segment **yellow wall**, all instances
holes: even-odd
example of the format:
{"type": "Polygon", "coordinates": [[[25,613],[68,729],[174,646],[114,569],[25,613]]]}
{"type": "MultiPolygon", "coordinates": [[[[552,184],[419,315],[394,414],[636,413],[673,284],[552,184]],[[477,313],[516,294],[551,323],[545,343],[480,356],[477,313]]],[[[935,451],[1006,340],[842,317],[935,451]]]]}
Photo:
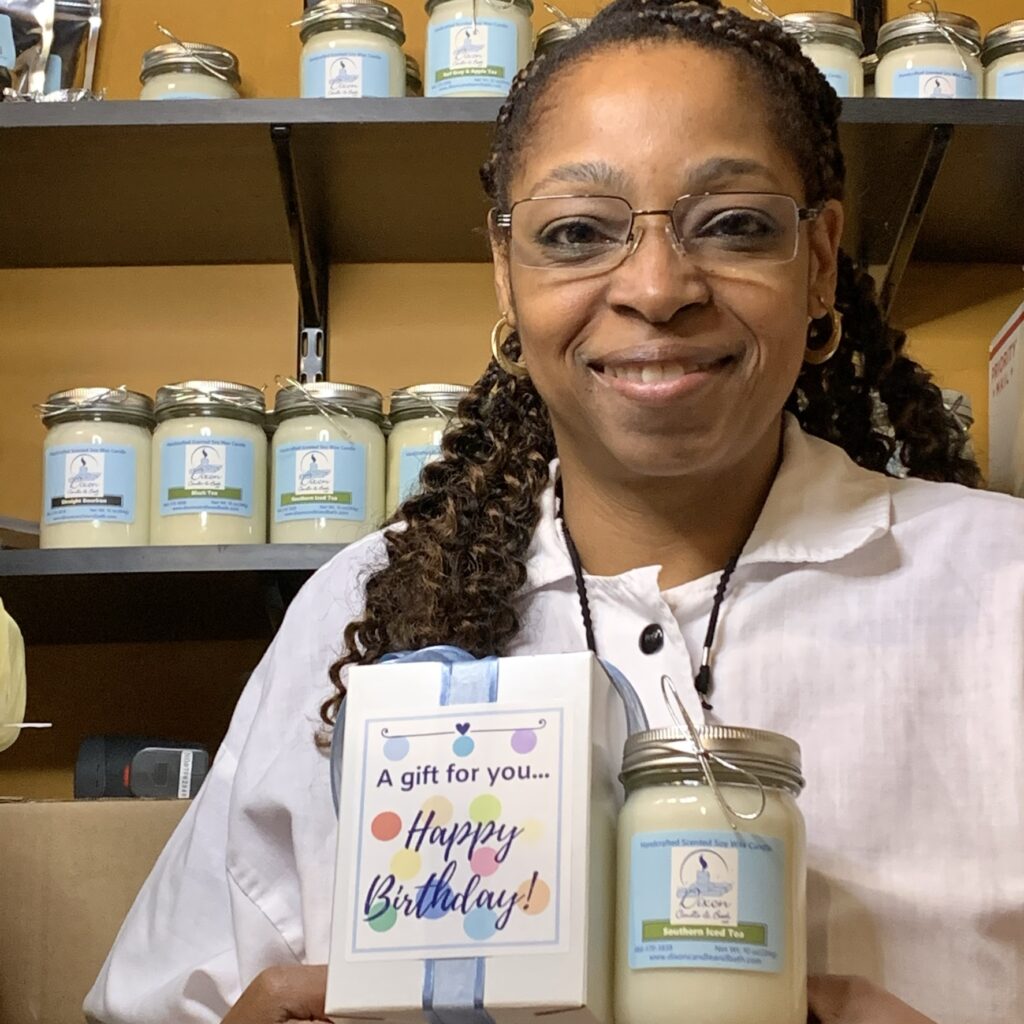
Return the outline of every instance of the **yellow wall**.
{"type": "MultiPolygon", "coordinates": [[[[274,377],[294,372],[295,296],[291,269],[285,265],[0,271],[0,381],[0,514],[37,519],[43,430],[31,408],[51,391],[71,386],[124,384],[152,394],[159,384],[188,377],[218,377],[274,386],[274,377]]],[[[102,645],[31,648],[29,717],[56,722],[53,733],[28,734],[0,758],[0,795],[68,796],[76,745],[90,732],[160,732],[217,744],[244,678],[259,657],[259,644],[102,645]]],[[[426,379],[473,380],[486,361],[488,333],[497,313],[487,265],[335,266],[331,280],[332,378],[364,382],[383,390],[426,379]]],[[[299,43],[289,24],[301,8],[300,0],[107,0],[98,82],[112,99],[135,96],[140,52],[161,41],[152,23],[159,18],[182,37],[218,42],[239,52],[248,96],[287,96],[295,94],[299,43]]],[[[913,354],[936,371],[940,383],[968,391],[974,400],[979,455],[987,451],[986,352],[989,339],[1020,300],[1023,277],[1016,267],[913,266],[908,274],[894,319],[910,327],[913,354]]],[[[1019,14],[1017,0],[961,3],[989,27],[1019,14]]],[[[422,57],[424,17],[420,6],[403,2],[410,38],[408,51],[422,57]]],[[[559,5],[571,15],[592,13],[593,5],[565,0],[559,5]]],[[[815,0],[813,7],[849,11],[849,3],[815,0]]],[[[809,5],[779,1],[780,13],[809,5]]],[[[551,20],[542,7],[534,20],[541,25],[551,20]]]]}

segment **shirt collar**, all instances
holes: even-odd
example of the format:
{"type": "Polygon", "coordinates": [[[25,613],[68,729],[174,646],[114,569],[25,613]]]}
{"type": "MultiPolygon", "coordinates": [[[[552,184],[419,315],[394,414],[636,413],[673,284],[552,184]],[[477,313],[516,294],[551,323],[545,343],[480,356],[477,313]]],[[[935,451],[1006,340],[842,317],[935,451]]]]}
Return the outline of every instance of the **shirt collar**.
{"type": "MultiPolygon", "coordinates": [[[[760,516],[738,565],[770,563],[827,563],[843,557],[888,533],[891,525],[891,494],[889,477],[857,466],[841,448],[805,433],[792,413],[785,413],[782,462],[760,516]]],[[[527,557],[527,592],[572,577],[572,568],[563,534],[555,515],[554,483],[558,473],[558,460],[551,462],[551,482],[540,499],[541,515],[527,557]]]]}

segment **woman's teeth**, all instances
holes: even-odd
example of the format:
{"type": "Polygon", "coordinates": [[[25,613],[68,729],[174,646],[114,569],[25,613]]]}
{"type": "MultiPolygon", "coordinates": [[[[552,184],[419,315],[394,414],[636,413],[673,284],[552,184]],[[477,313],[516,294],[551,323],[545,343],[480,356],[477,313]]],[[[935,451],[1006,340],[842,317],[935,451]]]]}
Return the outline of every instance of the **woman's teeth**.
{"type": "Polygon", "coordinates": [[[609,376],[630,381],[646,383],[677,380],[691,373],[709,370],[727,361],[727,359],[718,359],[701,363],[668,362],[635,364],[603,367],[602,372],[609,376]]]}

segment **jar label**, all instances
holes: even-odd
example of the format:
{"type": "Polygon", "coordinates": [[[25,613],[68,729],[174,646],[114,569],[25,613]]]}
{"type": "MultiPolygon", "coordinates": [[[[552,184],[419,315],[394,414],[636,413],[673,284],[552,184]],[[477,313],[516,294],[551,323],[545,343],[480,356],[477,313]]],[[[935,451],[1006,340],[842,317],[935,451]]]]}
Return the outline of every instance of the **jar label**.
{"type": "Polygon", "coordinates": [[[354,49],[341,51],[337,50],[312,54],[302,59],[301,94],[303,98],[344,98],[387,97],[391,95],[391,75],[390,58],[385,53],[369,50],[354,49]]]}
{"type": "Polygon", "coordinates": [[[314,445],[299,443],[281,445],[275,449],[275,522],[286,522],[324,518],[337,520],[364,521],[366,517],[367,447],[366,443],[325,442],[314,445]]]}
{"type": "Polygon", "coordinates": [[[211,437],[165,440],[160,445],[160,515],[167,516],[205,512],[246,517],[252,516],[252,503],[254,468],[254,451],[252,442],[247,440],[211,437]]]}
{"type": "Polygon", "coordinates": [[[419,489],[420,475],[424,466],[431,462],[435,461],[441,457],[441,449],[439,445],[428,445],[424,446],[408,446],[401,449],[399,459],[399,505],[406,500],[419,489]]]}
{"type": "Polygon", "coordinates": [[[1002,99],[1011,99],[1024,100],[1024,68],[1018,67],[998,71],[995,77],[996,86],[994,96],[989,98],[1002,99]]]}
{"type": "Polygon", "coordinates": [[[851,77],[848,71],[834,69],[820,68],[821,72],[839,97],[849,97],[851,94],[851,77]]]}
{"type": "Polygon", "coordinates": [[[16,53],[11,20],[9,16],[0,14],[0,66],[10,69],[15,68],[16,53]]]}
{"type": "Polygon", "coordinates": [[[960,98],[973,99],[978,98],[979,90],[977,77],[969,71],[938,68],[919,67],[913,69],[897,71],[894,77],[894,98],[960,98]]]}
{"type": "Polygon", "coordinates": [[[768,972],[781,972],[785,955],[787,881],[785,841],[741,832],[684,830],[634,834],[631,846],[629,915],[629,964],[632,969],[693,967],[768,972]]]}
{"type": "Polygon", "coordinates": [[[136,452],[131,446],[105,445],[52,446],[45,453],[45,474],[44,523],[51,524],[84,521],[100,521],[129,524],[135,521],[136,473],[136,452]]]}
{"type": "Polygon", "coordinates": [[[518,68],[518,35],[515,23],[497,18],[477,18],[475,26],[463,20],[442,22],[429,26],[427,44],[425,88],[427,96],[455,95],[467,91],[484,91],[498,95],[506,95],[518,68]]]}

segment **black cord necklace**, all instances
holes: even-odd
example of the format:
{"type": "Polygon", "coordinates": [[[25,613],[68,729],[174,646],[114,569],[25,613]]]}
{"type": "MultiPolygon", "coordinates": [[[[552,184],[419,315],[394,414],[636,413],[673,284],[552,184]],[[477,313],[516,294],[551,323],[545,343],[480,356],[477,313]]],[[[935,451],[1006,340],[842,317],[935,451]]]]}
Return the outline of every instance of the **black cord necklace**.
{"type": "MultiPolygon", "coordinates": [[[[722,571],[716,590],[703,648],[701,665],[694,679],[694,685],[700,697],[702,707],[706,710],[714,710],[709,700],[714,689],[710,662],[712,649],[722,606],[730,580],[738,564],[740,552],[731,558],[722,571]]],[[[588,649],[598,655],[585,579],[579,554],[564,516],[564,507],[562,483],[560,478],[556,484],[557,518],[560,520],[575,578],[575,582],[588,649]]]]}

